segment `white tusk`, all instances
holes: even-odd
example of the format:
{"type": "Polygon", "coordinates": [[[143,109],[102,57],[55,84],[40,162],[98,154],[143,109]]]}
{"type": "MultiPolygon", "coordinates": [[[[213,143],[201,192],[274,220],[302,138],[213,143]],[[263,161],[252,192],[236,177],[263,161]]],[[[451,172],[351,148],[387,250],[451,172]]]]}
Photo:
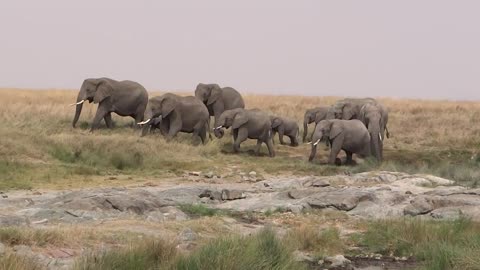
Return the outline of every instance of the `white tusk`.
{"type": "Polygon", "coordinates": [[[81,104],[85,102],[85,100],[81,100],[83,101],[80,101],[76,103],[70,104],[70,106],[80,105],[81,104]]]}
{"type": "Polygon", "coordinates": [[[380,141],[383,141],[381,134],[379,132],[379,137],[380,141]]]}
{"type": "Polygon", "coordinates": [[[213,129],[214,130],[220,129],[224,126],[221,125],[213,129]]]}
{"type": "Polygon", "coordinates": [[[320,139],[319,139],[312,145],[316,146],[320,141],[320,139]]]}
{"type": "Polygon", "coordinates": [[[148,119],[145,121],[137,123],[137,125],[143,125],[149,123],[151,120],[152,119],[148,119]]]}

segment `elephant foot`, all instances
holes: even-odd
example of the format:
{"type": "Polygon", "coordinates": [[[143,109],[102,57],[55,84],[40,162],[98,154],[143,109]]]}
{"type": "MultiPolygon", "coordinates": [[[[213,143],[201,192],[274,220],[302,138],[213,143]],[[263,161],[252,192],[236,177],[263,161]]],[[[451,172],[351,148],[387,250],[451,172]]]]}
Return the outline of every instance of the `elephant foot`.
{"type": "Polygon", "coordinates": [[[353,160],[348,160],[344,163],[346,164],[344,165],[353,166],[357,165],[357,162],[353,160]]]}
{"type": "Polygon", "coordinates": [[[340,158],[336,158],[334,162],[335,165],[337,166],[341,166],[342,164],[341,159],[340,158]]]}

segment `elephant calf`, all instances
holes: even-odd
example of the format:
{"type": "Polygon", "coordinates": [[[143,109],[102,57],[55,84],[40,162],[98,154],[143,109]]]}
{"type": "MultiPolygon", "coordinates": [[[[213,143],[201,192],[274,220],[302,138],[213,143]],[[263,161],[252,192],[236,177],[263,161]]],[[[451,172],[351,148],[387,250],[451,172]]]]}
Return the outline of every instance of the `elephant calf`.
{"type": "Polygon", "coordinates": [[[205,105],[199,100],[192,96],[183,97],[170,93],[168,93],[161,96],[150,98],[144,116],[145,121],[138,124],[144,125],[142,136],[146,135],[150,126],[150,122],[160,122],[160,130],[165,133],[168,141],[179,133],[177,132],[193,133],[194,138],[198,136],[205,145],[206,141],[206,135],[208,131],[209,119],[208,111],[205,105]],[[161,121],[156,120],[154,119],[161,116],[161,121]]]}
{"type": "Polygon", "coordinates": [[[228,128],[232,127],[234,140],[233,149],[235,153],[239,152],[240,144],[248,138],[251,139],[257,139],[257,144],[255,152],[258,156],[262,142],[266,144],[271,158],[275,156],[272,140],[271,122],[268,114],[257,109],[246,110],[242,108],[236,108],[238,109],[227,110],[222,113],[218,121],[218,126],[214,128],[214,133],[219,139],[224,135],[223,128],[228,128]]]}
{"type": "Polygon", "coordinates": [[[325,120],[327,116],[328,110],[329,112],[330,107],[324,106],[326,107],[316,107],[311,109],[307,109],[304,115],[303,129],[303,142],[306,143],[307,141],[308,129],[308,125],[314,122],[316,126],[321,120],[325,120]]]}
{"type": "Polygon", "coordinates": [[[340,151],[344,150],[347,156],[347,164],[353,164],[352,154],[356,154],[362,157],[366,157],[371,154],[370,145],[370,135],[364,124],[358,120],[342,120],[334,119],[332,120],[323,120],[318,123],[315,129],[312,139],[312,146],[309,161],[312,161],[315,156],[318,143],[322,140],[328,140],[331,146],[331,150],[329,158],[329,164],[335,164],[336,158],[340,151]]]}
{"type": "Polygon", "coordinates": [[[289,137],[290,141],[290,145],[295,147],[299,145],[298,140],[299,131],[299,127],[298,125],[294,120],[282,117],[274,116],[270,116],[270,117],[272,124],[272,142],[274,142],[274,138],[277,131],[279,135],[279,140],[282,145],[286,144],[283,139],[284,135],[289,137]]]}

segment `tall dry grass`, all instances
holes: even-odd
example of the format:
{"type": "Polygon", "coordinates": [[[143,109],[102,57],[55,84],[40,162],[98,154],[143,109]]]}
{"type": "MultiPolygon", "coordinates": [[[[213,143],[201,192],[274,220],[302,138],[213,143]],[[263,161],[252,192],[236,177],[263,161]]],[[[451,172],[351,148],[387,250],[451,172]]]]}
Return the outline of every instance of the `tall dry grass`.
{"type": "MultiPolygon", "coordinates": [[[[325,160],[326,151],[319,154],[316,163],[310,165],[307,161],[310,146],[302,145],[298,148],[276,145],[277,158],[254,157],[250,152],[253,148],[253,142],[243,143],[241,155],[231,155],[231,138],[227,136],[221,140],[215,140],[204,146],[192,147],[190,135],[182,135],[172,143],[167,143],[158,135],[139,138],[139,132],[130,128],[134,119],[113,116],[116,126],[113,130],[101,129],[90,135],[88,129],[96,110],[94,104],[85,104],[77,130],[70,127],[75,108],[68,105],[75,101],[77,92],[72,90],[31,90],[1,89],[0,94],[0,137],[0,173],[2,177],[0,188],[25,188],[41,186],[54,187],[69,187],[102,184],[96,180],[107,174],[133,174],[137,176],[154,177],[178,175],[187,170],[212,170],[221,173],[230,167],[236,166],[244,170],[254,170],[269,174],[279,174],[293,171],[304,174],[325,174],[348,170],[388,169],[426,172],[453,178],[472,180],[480,177],[480,172],[473,170],[480,160],[477,154],[480,144],[480,102],[433,101],[398,99],[380,99],[390,110],[389,129],[393,137],[385,141],[385,162],[380,168],[368,163],[355,168],[337,168],[319,165],[319,161],[325,160]]],[[[275,96],[261,95],[246,95],[245,100],[248,108],[260,108],[272,113],[295,119],[301,124],[305,109],[317,106],[333,104],[338,98],[330,97],[275,96]]],[[[162,94],[154,91],[151,96],[162,94]]]]}

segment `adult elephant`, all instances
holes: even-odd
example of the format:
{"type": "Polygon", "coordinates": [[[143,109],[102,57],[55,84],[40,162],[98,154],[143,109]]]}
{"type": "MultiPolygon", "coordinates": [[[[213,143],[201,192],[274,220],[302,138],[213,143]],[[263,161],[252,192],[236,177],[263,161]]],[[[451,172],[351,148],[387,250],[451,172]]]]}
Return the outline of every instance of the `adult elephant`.
{"type": "Polygon", "coordinates": [[[314,122],[317,124],[322,120],[326,119],[327,115],[328,112],[330,107],[314,107],[316,108],[307,109],[304,115],[303,130],[303,142],[306,142],[306,138],[308,133],[308,125],[314,122]]]}
{"type": "Polygon", "coordinates": [[[353,164],[352,154],[357,154],[363,157],[371,156],[370,141],[370,136],[368,130],[362,122],[358,120],[342,120],[334,119],[332,120],[323,120],[318,123],[312,137],[312,144],[311,153],[309,157],[309,161],[313,160],[315,156],[318,143],[323,140],[328,140],[331,146],[331,150],[328,163],[331,164],[336,164],[337,156],[341,150],[344,150],[347,156],[346,164],[353,164]]]}
{"type": "Polygon", "coordinates": [[[383,141],[386,135],[387,139],[389,137],[389,133],[387,128],[388,118],[388,110],[381,104],[370,104],[372,103],[363,105],[360,111],[360,119],[367,128],[371,138],[371,147],[372,153],[380,163],[383,159],[383,141]]]}
{"type": "Polygon", "coordinates": [[[190,96],[183,97],[170,93],[163,94],[165,95],[150,98],[144,116],[145,121],[138,124],[144,125],[142,133],[142,136],[146,135],[150,127],[150,122],[157,122],[159,121],[154,119],[161,116],[160,127],[161,132],[166,134],[167,141],[174,137],[180,132],[193,133],[194,141],[198,136],[204,145],[206,142],[206,135],[208,131],[209,119],[208,111],[204,104],[199,100],[196,97],[190,96]]]}
{"type": "Polygon", "coordinates": [[[327,114],[327,119],[340,119],[344,120],[359,119],[360,117],[360,111],[363,105],[368,104],[375,104],[378,102],[372,98],[347,98],[342,100],[337,101],[334,105],[331,106],[327,114]]]}
{"type": "Polygon", "coordinates": [[[195,96],[203,102],[207,107],[210,116],[214,116],[214,126],[217,127],[220,116],[224,111],[239,108],[245,108],[245,104],[243,99],[240,93],[236,90],[234,88],[228,87],[221,88],[218,84],[205,84],[201,83],[197,85],[195,92],[195,96]]]}
{"type": "Polygon", "coordinates": [[[217,138],[221,138],[224,135],[223,128],[232,128],[234,141],[233,145],[233,149],[235,153],[239,152],[241,143],[248,139],[257,139],[257,144],[255,150],[255,154],[259,154],[261,143],[266,143],[270,157],[275,157],[275,152],[273,147],[271,121],[268,114],[258,109],[246,110],[242,108],[236,108],[238,109],[227,110],[223,112],[218,120],[218,125],[214,129],[214,133],[217,138]]]}
{"type": "Polygon", "coordinates": [[[84,101],[87,101],[99,104],[91,127],[91,131],[97,128],[101,120],[104,119],[107,127],[111,128],[113,125],[111,114],[113,112],[121,116],[129,116],[135,119],[135,123],[142,121],[148,101],[148,94],[146,90],[143,86],[136,82],[126,80],[124,81],[118,81],[107,78],[94,78],[84,80],[77,97],[77,102],[71,105],[76,105],[76,110],[72,125],[75,127],[81,113],[84,101]]]}

